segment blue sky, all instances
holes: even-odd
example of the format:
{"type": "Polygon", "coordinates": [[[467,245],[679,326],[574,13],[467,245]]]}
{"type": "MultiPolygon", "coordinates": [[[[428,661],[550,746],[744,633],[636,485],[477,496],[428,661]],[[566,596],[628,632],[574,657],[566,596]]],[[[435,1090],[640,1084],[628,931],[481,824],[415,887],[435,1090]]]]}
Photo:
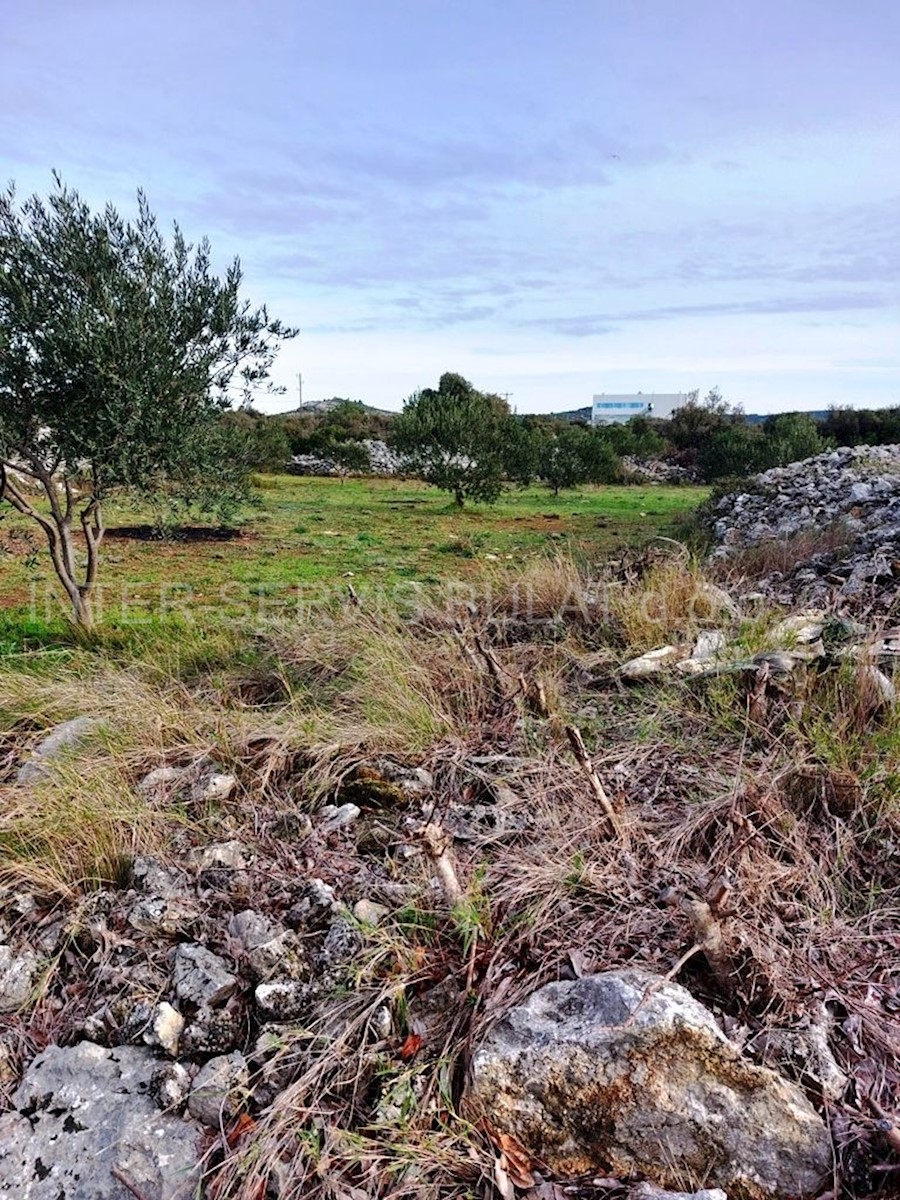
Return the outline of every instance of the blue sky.
{"type": "Polygon", "coordinates": [[[302,370],[305,400],[344,394],[390,409],[449,369],[485,388],[508,393],[520,412],[586,405],[594,392],[720,390],[750,411],[900,403],[900,5],[894,0],[479,0],[153,0],[7,0],[0,4],[0,176],[15,180],[20,193],[47,192],[54,167],[90,200],[130,211],[139,185],[164,220],[177,219],[192,238],[209,235],[218,259],[241,255],[248,293],[301,330],[274,370],[291,393],[259,407],[288,408],[302,370]]]}

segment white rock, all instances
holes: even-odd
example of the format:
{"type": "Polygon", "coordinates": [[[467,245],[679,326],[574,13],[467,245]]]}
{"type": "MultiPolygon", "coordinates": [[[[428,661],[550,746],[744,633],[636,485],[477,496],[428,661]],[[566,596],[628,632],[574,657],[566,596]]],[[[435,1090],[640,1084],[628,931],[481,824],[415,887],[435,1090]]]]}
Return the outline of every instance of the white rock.
{"type": "Polygon", "coordinates": [[[352,803],[347,803],[339,807],[326,806],[322,809],[320,829],[322,833],[327,834],[335,832],[352,824],[359,818],[361,810],[358,806],[352,803]]]}
{"type": "Polygon", "coordinates": [[[174,1058],[178,1053],[181,1034],[184,1028],[184,1018],[169,1002],[163,1001],[157,1005],[153,1015],[150,1027],[144,1032],[143,1039],[146,1044],[159,1046],[174,1058]]]}
{"type": "Polygon", "coordinates": [[[209,804],[216,804],[225,802],[234,794],[238,786],[237,778],[233,774],[223,773],[216,773],[205,777],[199,782],[194,793],[195,799],[199,802],[209,804]]]}
{"type": "Polygon", "coordinates": [[[364,898],[356,902],[353,908],[353,915],[360,922],[373,926],[379,925],[389,913],[389,909],[385,906],[364,898]]]}
{"type": "Polygon", "coordinates": [[[658,673],[686,657],[686,649],[674,646],[665,646],[650,651],[626,662],[620,668],[620,675],[627,680],[637,681],[658,673]]]}
{"type": "Polygon", "coordinates": [[[81,716],[57,725],[35,748],[30,758],[19,769],[16,782],[20,785],[31,784],[49,776],[51,763],[61,758],[65,752],[79,745],[95,730],[99,727],[100,723],[96,718],[81,716]]]}
{"type": "Polygon", "coordinates": [[[11,1013],[19,1010],[29,1002],[36,984],[40,971],[41,960],[35,953],[27,949],[15,953],[9,945],[0,944],[0,1013],[11,1013]]]}

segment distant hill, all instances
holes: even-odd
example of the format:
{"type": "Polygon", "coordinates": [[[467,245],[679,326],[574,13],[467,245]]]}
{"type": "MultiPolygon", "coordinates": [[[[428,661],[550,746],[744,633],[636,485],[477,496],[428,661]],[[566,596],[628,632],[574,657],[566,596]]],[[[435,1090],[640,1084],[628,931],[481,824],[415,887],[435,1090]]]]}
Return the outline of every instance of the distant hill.
{"type": "MultiPolygon", "coordinates": [[[[330,411],[345,401],[345,398],[336,397],[304,403],[301,407],[269,415],[280,418],[299,416],[305,414],[323,414],[330,411]]],[[[374,416],[391,417],[398,415],[395,411],[379,409],[361,402],[353,402],[359,403],[363,411],[374,416]]]]}

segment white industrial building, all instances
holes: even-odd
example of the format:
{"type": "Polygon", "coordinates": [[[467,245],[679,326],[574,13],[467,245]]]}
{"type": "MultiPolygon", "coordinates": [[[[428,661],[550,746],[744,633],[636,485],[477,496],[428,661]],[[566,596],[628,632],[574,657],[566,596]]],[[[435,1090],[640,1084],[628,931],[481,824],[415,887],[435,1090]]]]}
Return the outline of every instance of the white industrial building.
{"type": "Polygon", "coordinates": [[[598,425],[624,422],[636,416],[647,416],[663,419],[669,418],[674,410],[687,402],[687,393],[639,393],[633,394],[601,394],[593,396],[592,413],[592,425],[598,425]]]}

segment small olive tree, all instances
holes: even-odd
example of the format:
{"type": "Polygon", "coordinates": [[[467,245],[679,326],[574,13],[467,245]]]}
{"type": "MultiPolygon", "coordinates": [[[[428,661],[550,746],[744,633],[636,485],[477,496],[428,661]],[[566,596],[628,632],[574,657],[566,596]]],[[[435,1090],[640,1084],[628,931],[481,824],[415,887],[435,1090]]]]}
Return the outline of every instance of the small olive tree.
{"type": "Polygon", "coordinates": [[[620,476],[621,465],[617,454],[604,435],[605,431],[578,425],[559,426],[540,425],[535,428],[534,475],[558,496],[560,490],[588,484],[616,482],[620,476]]]}
{"type": "Polygon", "coordinates": [[[463,507],[466,498],[490,502],[496,500],[503,486],[506,444],[511,422],[508,406],[501,397],[477,391],[471,383],[458,374],[446,373],[440,377],[438,389],[426,388],[415,393],[406,400],[401,414],[395,419],[392,437],[394,446],[406,456],[411,470],[433,485],[452,494],[458,507],[463,507]]]}
{"type": "Polygon", "coordinates": [[[47,202],[36,196],[18,205],[13,185],[0,197],[0,498],[34,521],[43,532],[55,572],[70,601],[73,619],[79,626],[90,627],[104,526],[103,505],[112,488],[131,487],[149,490],[210,475],[212,454],[222,452],[221,415],[230,405],[229,391],[241,390],[249,401],[250,387],[267,378],[280,342],[296,333],[240,297],[241,267],[236,259],[219,278],[212,270],[209,243],[189,246],[177,225],[168,243],[140,192],[136,220],[123,220],[112,206],[97,214],[58,178],[47,202]]]}

